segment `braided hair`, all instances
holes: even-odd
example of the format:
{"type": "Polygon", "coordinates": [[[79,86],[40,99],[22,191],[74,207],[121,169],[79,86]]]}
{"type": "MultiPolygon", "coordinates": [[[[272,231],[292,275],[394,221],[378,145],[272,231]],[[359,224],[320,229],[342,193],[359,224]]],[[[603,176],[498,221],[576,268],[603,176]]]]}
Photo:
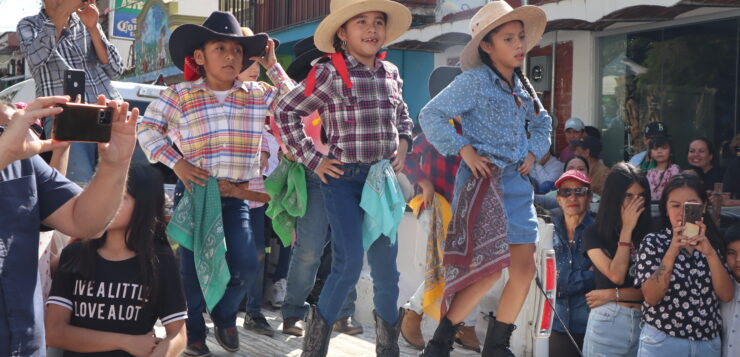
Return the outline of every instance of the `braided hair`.
{"type": "MultiPolygon", "coordinates": [[[[516,75],[522,83],[524,88],[532,99],[535,114],[540,114],[540,107],[537,103],[539,100],[533,87],[528,79],[521,69],[521,66],[514,69],[514,75],[516,75]]],[[[486,65],[512,88],[514,87],[514,78],[505,78],[495,66],[487,53],[479,46],[478,49],[478,54],[482,62],[486,65]]],[[[490,42],[490,39],[492,35],[498,32],[503,25],[501,25],[492,30],[483,37],[482,41],[490,42]]],[[[515,100],[519,106],[521,104],[520,99],[515,96],[515,100]]]]}

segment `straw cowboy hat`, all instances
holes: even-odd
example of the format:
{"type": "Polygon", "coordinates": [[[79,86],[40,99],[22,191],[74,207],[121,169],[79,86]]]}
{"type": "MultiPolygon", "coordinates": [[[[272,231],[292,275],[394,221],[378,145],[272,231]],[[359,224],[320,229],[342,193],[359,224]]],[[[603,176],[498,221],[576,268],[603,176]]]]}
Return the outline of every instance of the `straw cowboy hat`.
{"type": "Polygon", "coordinates": [[[389,0],[331,0],[330,7],[330,13],[322,21],[318,26],[314,34],[314,39],[316,47],[321,51],[327,53],[332,53],[336,52],[333,44],[336,33],[341,26],[353,17],[366,12],[377,11],[387,14],[386,33],[386,38],[384,46],[396,39],[406,32],[410,26],[412,19],[410,10],[403,5],[397,2],[389,0]]]}
{"type": "Polygon", "coordinates": [[[242,30],[236,18],[229,12],[214,11],[204,22],[202,25],[186,24],[179,26],[172,32],[169,43],[170,56],[173,62],[179,69],[184,70],[186,57],[193,56],[193,52],[201,46],[207,41],[216,40],[234,40],[243,46],[243,62],[240,72],[244,70],[254,62],[248,58],[262,55],[268,39],[268,35],[264,34],[259,34],[252,36],[243,36],[242,30]]]}
{"type": "Polygon", "coordinates": [[[484,36],[497,27],[506,23],[517,20],[523,23],[527,45],[526,52],[530,51],[540,40],[543,34],[547,24],[546,16],[543,10],[536,6],[529,5],[519,7],[514,9],[506,2],[501,0],[489,3],[480,9],[472,18],[470,24],[470,28],[472,39],[467,43],[462,52],[460,61],[462,70],[464,71],[478,66],[483,65],[478,52],[478,47],[484,36]]]}

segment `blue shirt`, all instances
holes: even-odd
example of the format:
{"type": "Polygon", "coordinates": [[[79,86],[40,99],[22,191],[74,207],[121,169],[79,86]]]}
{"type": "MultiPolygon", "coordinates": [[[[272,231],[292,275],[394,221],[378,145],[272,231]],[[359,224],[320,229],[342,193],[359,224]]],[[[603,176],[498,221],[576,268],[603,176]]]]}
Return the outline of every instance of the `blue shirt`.
{"type": "MultiPolygon", "coordinates": [[[[581,334],[585,333],[590,309],[586,303],[585,294],[593,290],[595,286],[592,261],[585,255],[581,253],[583,241],[582,234],[585,228],[595,221],[591,213],[587,213],[583,220],[576,228],[572,245],[569,241],[562,211],[558,208],[552,211],[553,215],[554,230],[553,247],[556,253],[557,281],[556,310],[571,332],[581,334]]],[[[553,331],[565,331],[563,324],[556,318],[553,323],[553,331]]]]}
{"type": "Polygon", "coordinates": [[[478,154],[488,158],[499,167],[520,163],[526,158],[528,152],[532,152],[537,160],[541,159],[550,148],[551,118],[538,101],[536,105],[540,107],[539,115],[535,115],[532,98],[523,87],[521,81],[516,77],[513,90],[488,67],[484,65],[463,72],[421,110],[419,121],[427,138],[442,155],[458,155],[461,148],[469,144],[475,148],[478,154]],[[458,135],[448,120],[461,115],[462,135],[458,135]],[[518,106],[512,95],[519,97],[522,105],[518,106]],[[532,137],[527,139],[526,124],[532,137]]]}
{"type": "Polygon", "coordinates": [[[38,155],[29,159],[16,161],[0,171],[0,238],[0,356],[44,356],[43,311],[34,311],[34,293],[38,272],[39,231],[41,222],[80,192],[80,188],[47,165],[38,155]]]}

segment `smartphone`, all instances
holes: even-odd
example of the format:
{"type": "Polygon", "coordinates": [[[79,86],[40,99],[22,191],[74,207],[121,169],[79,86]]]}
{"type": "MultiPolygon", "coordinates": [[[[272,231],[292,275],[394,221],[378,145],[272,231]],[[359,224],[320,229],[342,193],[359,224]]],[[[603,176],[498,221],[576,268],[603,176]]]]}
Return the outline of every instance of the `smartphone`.
{"type": "Polygon", "coordinates": [[[701,221],[704,205],[700,203],[684,202],[683,223],[685,228],[684,231],[684,235],[689,238],[696,236],[699,232],[699,226],[694,223],[701,221]]]}
{"type": "Polygon", "coordinates": [[[69,102],[69,103],[58,105],[64,109],[60,114],[56,115],[53,120],[52,133],[52,139],[63,141],[86,142],[95,142],[100,143],[110,141],[113,115],[113,108],[99,105],[75,103],[69,102]]]}
{"type": "Polygon", "coordinates": [[[79,94],[82,102],[85,102],[85,72],[82,70],[71,69],[67,69],[64,73],[64,94],[70,96],[72,102],[76,101],[79,94]]]}

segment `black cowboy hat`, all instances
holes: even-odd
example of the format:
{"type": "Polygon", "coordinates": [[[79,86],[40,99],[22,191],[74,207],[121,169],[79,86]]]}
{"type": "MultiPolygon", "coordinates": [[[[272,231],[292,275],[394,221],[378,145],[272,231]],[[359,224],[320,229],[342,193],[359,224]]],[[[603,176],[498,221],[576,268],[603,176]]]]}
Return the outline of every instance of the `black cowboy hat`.
{"type": "Polygon", "coordinates": [[[240,71],[243,71],[254,62],[248,58],[264,55],[264,50],[269,37],[265,34],[257,34],[253,36],[243,36],[241,28],[236,18],[229,12],[214,11],[204,22],[202,25],[188,24],[181,25],[172,32],[169,43],[170,56],[173,62],[179,69],[183,70],[185,58],[189,56],[193,56],[193,52],[203,46],[204,42],[216,40],[234,40],[243,46],[243,63],[240,71]]]}
{"type": "Polygon", "coordinates": [[[453,81],[462,71],[459,66],[441,66],[434,69],[429,78],[428,83],[428,87],[430,98],[433,98],[453,81]]]}
{"type": "Polygon", "coordinates": [[[304,81],[312,67],[312,62],[325,54],[316,48],[313,36],[298,41],[293,48],[295,59],[289,66],[286,71],[289,77],[298,82],[304,81]]]}

